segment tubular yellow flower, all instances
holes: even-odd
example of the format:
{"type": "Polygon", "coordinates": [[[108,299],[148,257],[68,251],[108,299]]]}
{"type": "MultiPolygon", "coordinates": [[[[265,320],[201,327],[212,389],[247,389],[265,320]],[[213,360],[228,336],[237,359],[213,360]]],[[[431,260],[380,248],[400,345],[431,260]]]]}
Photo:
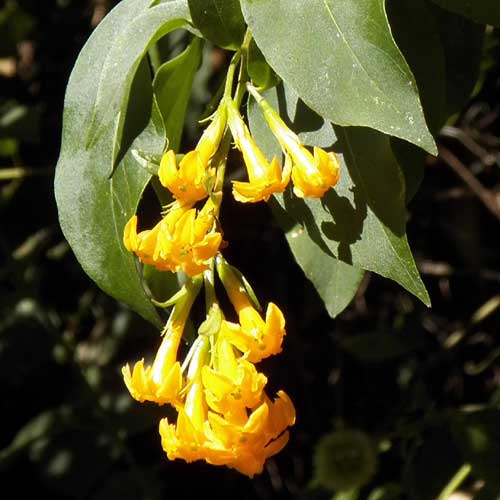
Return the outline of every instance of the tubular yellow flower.
{"type": "Polygon", "coordinates": [[[273,403],[265,396],[261,402],[241,424],[236,424],[227,420],[224,416],[208,410],[204,398],[203,386],[199,377],[191,385],[184,408],[180,408],[176,426],[169,423],[167,418],[161,420],[159,428],[163,448],[170,460],[178,458],[188,461],[202,460],[215,465],[225,465],[251,477],[262,471],[266,459],[277,453],[286,445],[289,436],[286,428],[295,423],[295,410],[291,401],[282,390],[278,394],[278,399],[273,403]]]}
{"type": "Polygon", "coordinates": [[[207,420],[207,410],[202,383],[199,376],[192,383],[186,398],[185,406],[180,408],[177,419],[177,424],[169,424],[167,417],[160,421],[159,430],[161,437],[162,446],[169,460],[179,458],[189,462],[200,460],[204,460],[213,465],[225,465],[233,459],[233,454],[232,450],[225,448],[222,442],[211,435],[207,420]]]}
{"type": "Polygon", "coordinates": [[[182,387],[182,376],[180,364],[176,359],[178,348],[184,325],[174,325],[165,335],[152,365],[144,368],[144,359],[137,362],[134,367],[132,373],[128,364],[123,367],[122,372],[125,383],[132,397],[140,402],[147,400],[161,404],[169,403],[175,406],[180,403],[179,397],[179,393],[182,387]]]}
{"type": "Polygon", "coordinates": [[[126,386],[133,398],[141,402],[145,400],[155,402],[161,405],[168,403],[176,406],[180,406],[180,393],[183,383],[180,363],[177,360],[177,352],[189,312],[199,290],[201,281],[197,280],[187,281],[185,287],[186,293],[178,300],[162,333],[163,337],[160,347],[151,366],[144,367],[144,359],[137,362],[131,372],[128,364],[123,367],[122,372],[126,386]]]}
{"type": "Polygon", "coordinates": [[[240,324],[228,323],[225,332],[225,337],[236,347],[247,356],[248,361],[255,363],[267,357],[281,352],[283,338],[286,334],[284,316],[280,309],[272,302],[268,304],[264,320],[252,304],[249,297],[249,293],[233,269],[219,253],[215,260],[217,271],[232,304],[237,312],[240,324]]]}
{"type": "Polygon", "coordinates": [[[224,319],[215,344],[210,352],[210,368],[208,362],[210,346],[209,336],[200,335],[193,345],[194,349],[187,375],[187,392],[184,405],[179,407],[176,425],[165,419],[160,420],[159,430],[163,448],[170,460],[178,458],[188,461],[202,460],[215,465],[226,465],[251,477],[262,470],[266,459],[281,450],[288,441],[287,428],[295,423],[295,410],[292,402],[283,391],[279,391],[278,396],[273,403],[263,390],[267,380],[263,375],[257,373],[252,364],[237,354],[225,337],[226,325],[224,319]]]}
{"type": "Polygon", "coordinates": [[[218,149],[226,124],[226,116],[225,107],[221,106],[216,112],[210,125],[206,128],[195,149],[187,153],[177,166],[176,156],[173,150],[167,151],[162,159],[158,173],[160,181],[164,187],[168,188],[177,200],[192,203],[203,199],[207,197],[215,176],[214,170],[210,165],[210,161],[218,149]]]}
{"type": "Polygon", "coordinates": [[[239,317],[239,325],[233,324],[228,330],[227,336],[228,340],[242,352],[246,354],[249,361],[253,363],[257,363],[263,359],[281,352],[283,338],[286,334],[285,327],[285,319],[280,309],[273,303],[269,303],[266,312],[265,320],[263,320],[259,312],[247,301],[242,298],[237,301],[232,300],[239,317]]]}
{"type": "Polygon", "coordinates": [[[280,451],[286,444],[290,436],[286,428],[295,424],[295,410],[293,404],[284,391],[279,391],[277,399],[272,403],[265,394],[260,405],[254,408],[243,424],[238,425],[229,421],[222,415],[212,412],[208,412],[208,419],[212,432],[223,444],[228,449],[233,449],[234,459],[226,465],[252,477],[262,471],[266,460],[280,451]]]}
{"type": "Polygon", "coordinates": [[[219,232],[214,231],[216,223],[214,215],[214,207],[212,202],[208,200],[202,210],[197,213],[196,209],[185,206],[174,206],[153,229],[137,232],[137,217],[133,216],[128,222],[124,231],[124,244],[127,250],[134,252],[139,258],[141,262],[152,265],[163,271],[177,271],[181,269],[190,276],[195,276],[208,268],[209,261],[217,252],[223,238],[219,232]]]}
{"type": "Polygon", "coordinates": [[[212,367],[206,366],[202,368],[202,379],[205,389],[206,399],[210,409],[222,414],[232,422],[242,423],[247,417],[246,407],[255,407],[261,399],[262,392],[267,382],[265,375],[258,372],[253,364],[242,357],[237,357],[232,345],[227,338],[227,332],[231,327],[230,323],[223,321],[216,343],[214,351],[214,362],[212,367]]]}
{"type": "Polygon", "coordinates": [[[291,163],[287,161],[282,169],[276,157],[269,163],[255,143],[234,102],[228,101],[227,109],[228,115],[228,123],[236,145],[238,149],[242,152],[248,174],[249,182],[233,181],[233,195],[236,200],[242,202],[250,202],[267,201],[273,193],[279,193],[285,190],[290,178],[291,170],[291,163]]]}
{"type": "Polygon", "coordinates": [[[255,98],[263,111],[264,116],[273,133],[278,140],[286,157],[290,157],[292,162],[292,177],[294,194],[301,198],[307,197],[320,198],[339,181],[339,162],[334,152],[327,152],[317,146],[313,148],[314,155],[304,147],[299,138],[284,122],[279,115],[251,85],[247,87],[255,98]]]}

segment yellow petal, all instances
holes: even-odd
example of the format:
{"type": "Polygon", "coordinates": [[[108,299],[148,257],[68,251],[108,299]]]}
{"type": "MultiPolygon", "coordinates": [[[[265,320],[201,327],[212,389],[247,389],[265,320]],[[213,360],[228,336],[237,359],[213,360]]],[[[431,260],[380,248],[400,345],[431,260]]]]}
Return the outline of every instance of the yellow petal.
{"type": "Polygon", "coordinates": [[[124,229],[123,241],[125,248],[129,251],[134,251],[138,248],[137,229],[137,224],[138,220],[136,214],[129,219],[124,229]]]}

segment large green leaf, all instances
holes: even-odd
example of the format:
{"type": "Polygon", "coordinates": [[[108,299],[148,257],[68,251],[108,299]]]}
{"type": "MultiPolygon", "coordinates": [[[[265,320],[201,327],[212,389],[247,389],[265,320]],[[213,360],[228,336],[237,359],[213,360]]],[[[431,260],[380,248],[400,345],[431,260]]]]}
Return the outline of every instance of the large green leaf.
{"type": "Polygon", "coordinates": [[[270,205],[274,215],[280,226],[284,229],[287,241],[297,263],[302,269],[305,275],[312,283],[324,303],[329,315],[333,318],[342,312],[350,303],[357,291],[364,274],[361,269],[345,263],[335,258],[332,253],[318,245],[309,235],[300,224],[291,218],[276,200],[271,200],[270,205]]]}
{"type": "MultiPolygon", "coordinates": [[[[104,75],[109,72],[109,53],[114,50],[116,41],[145,9],[145,3],[141,0],[127,0],[122,2],[105,18],[92,35],[79,56],[71,76],[66,93],[61,154],[56,168],[55,191],[61,227],[77,258],[85,271],[104,291],[127,304],[157,326],[161,324],[161,320],[144,291],[133,255],[126,251],[122,243],[122,234],[125,223],[135,212],[142,193],[151,176],[128,151],[113,176],[109,179],[110,167],[114,152],[115,122],[109,118],[102,121],[102,131],[91,148],[86,148],[87,133],[95,118],[94,109],[101,118],[113,107],[124,114],[124,124],[135,118],[129,114],[135,109],[132,99],[140,99],[145,95],[151,95],[151,80],[146,78],[145,66],[136,66],[144,69],[129,84],[136,91],[129,104],[128,99],[121,104],[111,98],[105,111],[96,106],[101,94],[109,90],[102,90],[104,75]]],[[[161,151],[164,141],[164,133],[161,127],[161,120],[156,108],[149,103],[153,118],[132,144],[132,148],[143,151],[161,151]]],[[[161,5],[172,6],[173,12],[177,12],[178,2],[173,1],[161,5]]]]}
{"type": "Polygon", "coordinates": [[[192,19],[194,24],[207,39],[224,48],[237,50],[242,43],[246,27],[242,14],[239,0],[188,0],[189,7],[192,19]]]}
{"type": "Polygon", "coordinates": [[[94,104],[92,118],[90,124],[87,128],[87,148],[94,147],[97,139],[111,126],[115,127],[114,147],[112,159],[107,168],[115,167],[121,145],[123,130],[124,117],[121,111],[127,106],[132,83],[137,70],[148,50],[155,42],[168,33],[187,24],[189,17],[189,11],[185,0],[170,1],[150,8],[145,8],[150,2],[139,2],[135,0],[122,2],[120,12],[125,11],[120,17],[128,19],[126,23],[120,21],[119,26],[112,25],[110,32],[111,43],[106,44],[107,48],[102,65],[99,72],[97,94],[94,104]],[[142,8],[137,7],[138,2],[142,8]]]}
{"type": "Polygon", "coordinates": [[[415,77],[417,84],[426,119],[430,129],[435,134],[444,123],[444,113],[446,96],[445,89],[445,57],[437,23],[425,0],[386,0],[386,7],[390,22],[393,35],[398,46],[404,55],[415,77]]]}
{"type": "Polygon", "coordinates": [[[393,39],[384,8],[384,0],[310,0],[305,9],[303,0],[241,0],[243,13],[258,45],[269,63],[282,79],[297,91],[306,104],[322,116],[339,125],[355,125],[368,126],[386,133],[409,141],[436,155],[437,151],[433,138],[427,129],[414,77],[393,39]]]}
{"type": "Polygon", "coordinates": [[[431,9],[435,17],[445,55],[446,93],[446,101],[445,114],[446,118],[460,111],[470,97],[479,76],[484,34],[484,27],[463,17],[430,4],[431,9]]]}
{"type": "MultiPolygon", "coordinates": [[[[430,129],[433,133],[437,133],[445,121],[446,90],[445,86],[446,76],[446,66],[444,52],[437,23],[425,0],[386,0],[386,7],[393,35],[398,46],[404,55],[415,77],[419,91],[426,119],[430,129]]],[[[391,144],[394,153],[402,169],[405,179],[407,201],[411,200],[416,193],[424,177],[424,162],[426,155],[424,151],[401,139],[393,138],[391,144]]]]}
{"type": "MultiPolygon", "coordinates": [[[[360,269],[337,259],[326,246],[318,244],[303,227],[301,223],[293,218],[282,208],[283,200],[280,195],[270,202],[270,206],[280,226],[284,229],[287,241],[298,264],[312,283],[322,299],[329,314],[334,317],[341,313],[351,301],[355,294],[365,272],[360,269]]],[[[334,139],[331,126],[327,124],[317,115],[305,107],[297,114],[297,96],[289,92],[288,99],[291,111],[294,115],[294,129],[299,132],[302,140],[306,143],[327,147],[331,145],[334,139]]],[[[281,155],[281,150],[269,130],[258,108],[251,99],[249,109],[249,119],[253,134],[261,147],[269,157],[281,155]]],[[[267,92],[266,96],[277,109],[278,105],[277,92],[275,90],[267,92]]]]}
{"type": "MultiPolygon", "coordinates": [[[[320,249],[345,263],[361,269],[373,271],[397,282],[429,306],[430,300],[417,270],[406,238],[405,227],[406,216],[404,179],[392,152],[388,137],[370,129],[357,127],[343,128],[328,128],[317,114],[317,126],[308,118],[309,126],[300,137],[305,143],[326,146],[333,143],[341,164],[340,182],[320,200],[295,198],[288,190],[279,201],[281,206],[296,223],[294,240],[309,239],[320,249]]],[[[268,99],[275,105],[279,102],[280,113],[295,127],[295,120],[300,124],[301,117],[311,112],[295,95],[293,91],[281,86],[282,95],[274,89],[267,92],[268,99]]],[[[267,136],[258,142],[269,157],[277,153],[269,132],[264,126],[256,127],[254,119],[251,130],[259,137],[267,136]]]]}
{"type": "Polygon", "coordinates": [[[494,25],[500,27],[500,3],[496,0],[431,0],[435,3],[443,8],[459,14],[469,18],[480,23],[494,25]]]}
{"type": "Polygon", "coordinates": [[[185,51],[175,58],[164,63],[157,71],[153,83],[154,91],[164,123],[166,135],[168,139],[168,147],[177,151],[179,147],[181,139],[184,121],[194,77],[201,62],[202,44],[202,39],[195,37],[191,43],[185,51]]]}

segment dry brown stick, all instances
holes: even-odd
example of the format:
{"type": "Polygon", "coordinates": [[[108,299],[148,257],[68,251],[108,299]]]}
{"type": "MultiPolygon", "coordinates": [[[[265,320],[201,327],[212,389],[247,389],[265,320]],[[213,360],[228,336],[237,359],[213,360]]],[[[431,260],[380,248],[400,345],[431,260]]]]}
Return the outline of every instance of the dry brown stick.
{"type": "Polygon", "coordinates": [[[451,167],[454,172],[463,180],[470,189],[480,200],[485,206],[496,218],[500,220],[500,206],[498,200],[498,195],[496,196],[482,185],[477,179],[457,157],[447,149],[441,146],[439,149],[439,155],[444,162],[451,167]]]}

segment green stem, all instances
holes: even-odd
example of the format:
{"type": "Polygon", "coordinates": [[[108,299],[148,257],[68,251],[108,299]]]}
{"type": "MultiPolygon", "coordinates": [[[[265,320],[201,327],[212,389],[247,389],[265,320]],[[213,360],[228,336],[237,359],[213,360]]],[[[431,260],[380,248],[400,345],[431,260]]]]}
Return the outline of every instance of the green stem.
{"type": "Polygon", "coordinates": [[[251,31],[247,30],[242,44],[240,49],[241,55],[240,71],[239,72],[237,87],[235,95],[234,101],[238,109],[241,105],[241,101],[246,91],[246,82],[248,81],[247,64],[249,46],[252,39],[251,31]]]}
{"type": "Polygon", "coordinates": [[[187,280],[184,286],[187,292],[177,301],[161,334],[164,335],[168,330],[170,326],[173,322],[185,323],[189,315],[192,306],[200,290],[202,282],[201,276],[197,276],[187,280]]]}
{"type": "Polygon", "coordinates": [[[212,307],[217,301],[215,290],[214,269],[213,259],[210,268],[205,271],[204,274],[205,297],[206,311],[208,315],[212,307]]]}
{"type": "Polygon", "coordinates": [[[461,467],[451,479],[443,490],[437,500],[447,500],[452,495],[465,479],[471,471],[471,465],[467,463],[461,466],[461,467]]]}
{"type": "Polygon", "coordinates": [[[218,215],[220,209],[220,205],[222,200],[222,193],[225,175],[226,166],[227,160],[227,156],[230,148],[231,142],[231,135],[228,129],[224,135],[219,146],[214,163],[217,167],[217,177],[214,185],[213,192],[217,197],[215,205],[216,206],[217,214],[218,215]]]}
{"type": "Polygon", "coordinates": [[[237,51],[234,55],[231,61],[227,72],[226,81],[225,85],[223,98],[230,98],[232,94],[233,83],[235,71],[241,57],[241,51],[237,51]]]}

